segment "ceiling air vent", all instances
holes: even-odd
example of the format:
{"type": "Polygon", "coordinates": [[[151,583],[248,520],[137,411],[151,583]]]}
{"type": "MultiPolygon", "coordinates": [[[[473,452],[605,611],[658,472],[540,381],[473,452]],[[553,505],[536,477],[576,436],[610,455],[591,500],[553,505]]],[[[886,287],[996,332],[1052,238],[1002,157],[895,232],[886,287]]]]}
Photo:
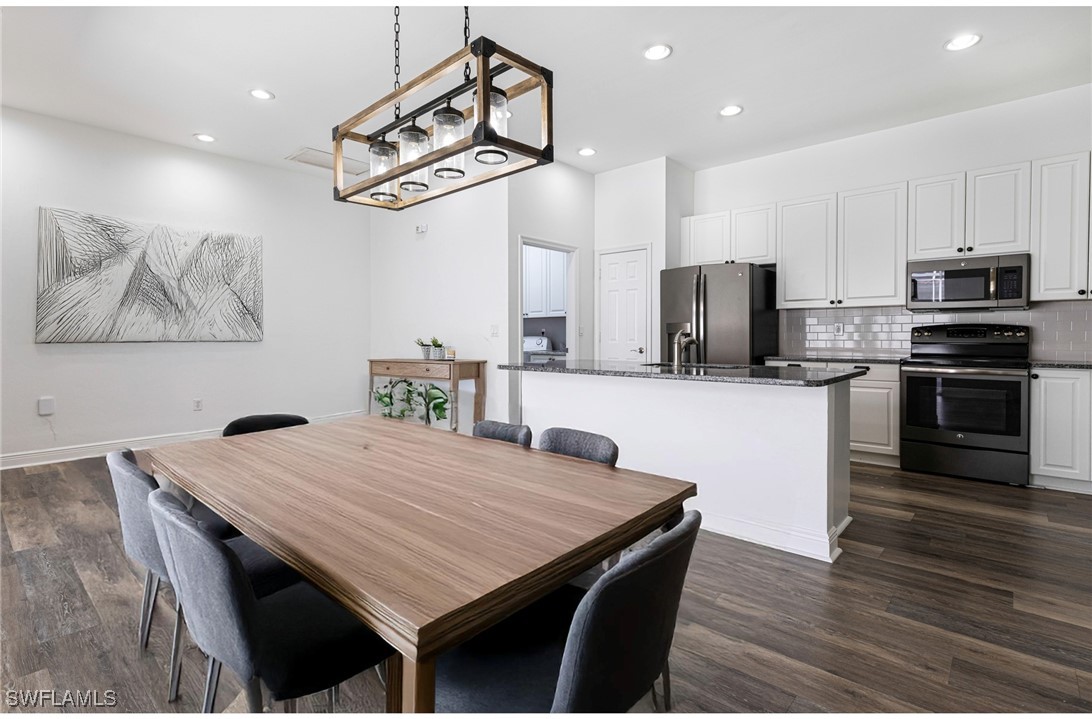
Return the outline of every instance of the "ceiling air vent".
{"type": "MultiPolygon", "coordinates": [[[[308,147],[304,147],[289,155],[285,159],[329,170],[333,170],[333,157],[332,153],[308,147]]],[[[343,161],[344,174],[356,176],[367,173],[369,169],[369,163],[344,156],[343,161]]]]}

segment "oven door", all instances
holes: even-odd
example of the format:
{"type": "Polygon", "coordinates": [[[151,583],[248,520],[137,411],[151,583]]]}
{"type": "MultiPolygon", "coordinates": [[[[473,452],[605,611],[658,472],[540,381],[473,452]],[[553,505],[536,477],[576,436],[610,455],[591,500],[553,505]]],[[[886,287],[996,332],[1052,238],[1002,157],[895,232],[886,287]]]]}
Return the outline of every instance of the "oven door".
{"type": "Polygon", "coordinates": [[[1029,446],[1028,413],[1029,374],[1027,370],[903,366],[901,374],[901,439],[949,445],[1027,453],[1029,446]]]}

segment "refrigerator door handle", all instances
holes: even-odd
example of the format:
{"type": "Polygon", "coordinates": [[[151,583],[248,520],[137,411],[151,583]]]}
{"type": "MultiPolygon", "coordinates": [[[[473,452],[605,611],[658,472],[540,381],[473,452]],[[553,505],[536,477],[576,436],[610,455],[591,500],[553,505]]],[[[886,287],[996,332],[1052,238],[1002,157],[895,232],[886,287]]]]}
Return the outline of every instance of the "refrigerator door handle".
{"type": "Polygon", "coordinates": [[[696,352],[699,363],[704,363],[706,359],[705,332],[705,311],[706,289],[706,277],[704,273],[701,275],[698,299],[699,303],[698,309],[697,336],[698,343],[696,352]]]}
{"type": "MultiPolygon", "coordinates": [[[[693,275],[692,306],[690,329],[691,336],[696,340],[699,338],[698,321],[699,316],[700,294],[700,274],[693,275]]],[[[697,355],[697,351],[693,354],[697,355]]]]}

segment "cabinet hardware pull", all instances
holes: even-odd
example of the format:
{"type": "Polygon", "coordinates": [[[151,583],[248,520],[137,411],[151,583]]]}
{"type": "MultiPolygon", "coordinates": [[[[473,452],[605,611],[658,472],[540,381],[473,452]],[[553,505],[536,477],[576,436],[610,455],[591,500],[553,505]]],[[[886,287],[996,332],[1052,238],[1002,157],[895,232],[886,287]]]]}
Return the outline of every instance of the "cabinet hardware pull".
{"type": "Polygon", "coordinates": [[[957,248],[956,250],[958,253],[962,253],[964,252],[964,248],[957,248]]]}
{"type": "Polygon", "coordinates": [[[1086,294],[1086,290],[1082,289],[1080,290],[1078,290],[1078,294],[1082,296],[1086,294]]]}
{"type": "Polygon", "coordinates": [[[830,304],[833,305],[835,304],[835,300],[830,300],[830,304]]]}
{"type": "Polygon", "coordinates": [[[974,248],[972,247],[967,247],[966,250],[968,252],[973,252],[974,248]]]}
{"type": "Polygon", "coordinates": [[[1036,374],[1031,374],[1031,379],[1038,379],[1040,375],[1036,374]]]}

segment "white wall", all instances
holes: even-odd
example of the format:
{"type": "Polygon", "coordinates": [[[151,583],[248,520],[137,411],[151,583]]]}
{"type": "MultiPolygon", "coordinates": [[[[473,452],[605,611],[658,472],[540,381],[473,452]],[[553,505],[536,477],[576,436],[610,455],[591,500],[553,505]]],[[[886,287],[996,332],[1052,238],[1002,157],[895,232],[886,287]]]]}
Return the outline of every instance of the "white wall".
{"type": "Polygon", "coordinates": [[[650,289],[652,310],[650,319],[649,358],[659,358],[659,272],[666,267],[667,159],[663,157],[595,175],[595,251],[649,244],[651,248],[650,262],[652,282],[650,289]]]}
{"type": "Polygon", "coordinates": [[[669,157],[666,162],[666,214],[665,218],[666,252],[666,267],[679,267],[681,262],[681,219],[694,214],[694,172],[669,157]]]}
{"type": "Polygon", "coordinates": [[[245,414],[280,411],[318,416],[363,409],[365,389],[365,358],[369,355],[368,215],[360,208],[331,201],[328,181],[299,173],[280,170],[6,108],[3,112],[2,329],[2,451],[9,464],[16,453],[222,428],[229,420],[245,414]],[[219,229],[264,236],[264,340],[258,343],[34,344],[38,206],[50,206],[197,229],[219,229]],[[49,418],[37,417],[36,399],[44,394],[56,397],[56,414],[49,418]],[[193,398],[204,399],[204,412],[191,411],[193,398]]]}
{"type": "MultiPolygon", "coordinates": [[[[595,237],[594,229],[595,183],[593,176],[564,163],[556,162],[550,165],[515,175],[509,179],[509,215],[510,289],[509,321],[510,359],[522,361],[522,318],[517,311],[520,282],[518,257],[520,236],[576,247],[577,277],[573,278],[577,284],[577,307],[568,309],[566,321],[570,325],[576,323],[576,343],[569,348],[569,357],[575,359],[590,359],[594,357],[595,304],[594,259],[595,237]]],[[[522,373],[509,372],[510,416],[516,420],[519,410],[519,385],[522,373]]]]}
{"type": "MultiPolygon", "coordinates": [[[[372,314],[370,346],[373,358],[402,358],[420,356],[414,341],[417,336],[426,339],[434,335],[457,350],[458,358],[487,360],[486,383],[486,418],[503,420],[508,418],[508,373],[496,368],[509,360],[509,290],[508,181],[500,180],[397,212],[378,209],[365,209],[371,220],[371,261],[370,284],[372,314]],[[428,233],[415,234],[415,225],[428,224],[428,233]]],[[[467,382],[460,397],[460,431],[469,432],[472,426],[472,383],[467,382]]]]}
{"type": "Polygon", "coordinates": [[[832,192],[1034,159],[1089,149],[1092,144],[1092,84],[1069,89],[777,154],[695,172],[694,214],[702,214],[832,192]]]}

